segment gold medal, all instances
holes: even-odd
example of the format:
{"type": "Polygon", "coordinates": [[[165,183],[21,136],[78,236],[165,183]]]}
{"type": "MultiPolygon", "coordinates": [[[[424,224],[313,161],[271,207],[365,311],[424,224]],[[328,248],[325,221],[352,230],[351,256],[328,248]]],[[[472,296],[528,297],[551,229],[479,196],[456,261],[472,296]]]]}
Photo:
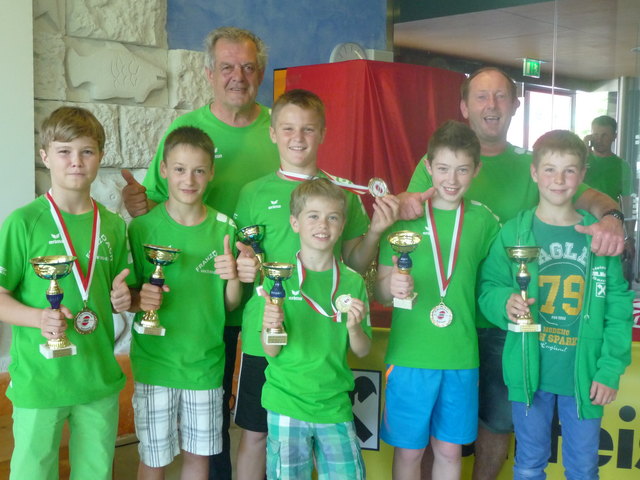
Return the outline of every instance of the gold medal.
{"type": "Polygon", "coordinates": [[[352,301],[351,295],[347,294],[343,294],[336,298],[335,303],[336,310],[341,313],[346,313],[349,311],[352,301]]]}
{"type": "Polygon", "coordinates": [[[441,301],[438,305],[431,310],[430,314],[430,318],[433,324],[438,327],[443,328],[449,326],[452,322],[453,318],[453,314],[450,308],[448,307],[441,301]]]}
{"type": "Polygon", "coordinates": [[[96,330],[98,323],[98,319],[97,314],[88,308],[86,306],[75,316],[74,321],[74,327],[76,331],[80,334],[84,335],[89,334],[96,330]]]}

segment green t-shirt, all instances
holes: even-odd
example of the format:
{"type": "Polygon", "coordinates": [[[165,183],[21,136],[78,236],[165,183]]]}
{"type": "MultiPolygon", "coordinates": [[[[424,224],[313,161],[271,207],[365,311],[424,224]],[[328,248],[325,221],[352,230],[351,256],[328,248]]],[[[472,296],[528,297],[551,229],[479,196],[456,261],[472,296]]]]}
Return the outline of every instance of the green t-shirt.
{"type": "MultiPolygon", "coordinates": [[[[238,228],[257,224],[265,225],[265,236],[260,245],[265,252],[265,262],[276,262],[295,263],[295,254],[300,248],[299,236],[292,230],[289,222],[290,214],[290,198],[293,191],[300,183],[283,179],[273,172],[246,185],[241,192],[234,217],[238,228]]],[[[367,232],[369,219],[360,199],[356,194],[346,191],[347,201],[347,216],[344,231],[334,248],[334,252],[339,259],[343,242],[357,238],[367,232]]],[[[242,345],[243,352],[255,356],[265,356],[259,339],[249,333],[243,328],[242,345]]],[[[255,295],[246,304],[243,316],[243,327],[251,317],[256,315],[260,304],[255,295]]]]}
{"type": "MultiPolygon", "coordinates": [[[[430,311],[440,303],[440,295],[430,237],[425,216],[411,221],[399,221],[392,226],[386,234],[401,230],[409,230],[422,235],[422,239],[417,248],[410,255],[413,265],[411,272],[414,282],[414,290],[418,295],[412,310],[393,308],[391,329],[385,363],[415,368],[442,369],[462,369],[477,368],[479,364],[475,316],[476,308],[475,281],[479,266],[488,253],[491,244],[500,229],[496,218],[484,205],[466,200],[457,260],[444,301],[453,313],[453,321],[449,326],[442,328],[434,325],[430,319],[430,311]]],[[[456,210],[434,210],[435,221],[445,268],[448,263],[456,214],[456,210]]],[[[385,235],[380,247],[380,264],[392,266],[393,251],[385,235]]]]}
{"type": "MultiPolygon", "coordinates": [[[[473,180],[469,189],[464,197],[483,203],[497,215],[502,223],[516,217],[517,213],[523,210],[531,208],[538,204],[539,198],[537,184],[531,179],[530,166],[532,159],[531,152],[507,143],[506,149],[501,153],[495,156],[481,156],[482,165],[478,174],[473,180]]],[[[423,192],[432,186],[432,180],[425,166],[426,157],[424,157],[417,167],[409,184],[408,191],[413,192],[423,192]]],[[[477,315],[477,321],[478,327],[487,328],[496,328],[482,314],[478,308],[477,315]]],[[[574,200],[578,198],[590,187],[583,183],[574,196],[574,200]]]]}
{"type": "MultiPolygon", "coordinates": [[[[147,194],[150,199],[158,203],[168,200],[167,180],[160,176],[160,164],[162,159],[166,135],[180,126],[192,126],[200,128],[213,140],[215,147],[215,173],[204,194],[203,202],[230,217],[233,215],[240,190],[247,183],[279,168],[279,154],[269,135],[270,110],[260,105],[260,114],[253,123],[245,127],[233,127],[219,120],[211,113],[209,104],[179,117],[171,124],[160,143],[155,156],[151,162],[143,184],[147,189],[147,194]]],[[[242,309],[238,308],[227,315],[227,325],[234,326],[240,325],[242,320],[242,309]]]]}
{"type": "MultiPolygon", "coordinates": [[[[164,202],[145,215],[133,219],[128,229],[138,285],[148,282],[155,267],[144,256],[143,244],[153,244],[178,248],[182,251],[173,264],[163,267],[165,282],[172,290],[163,294],[163,301],[158,313],[160,324],[166,328],[166,336],[142,335],[132,330],[131,361],[135,380],[143,383],[181,389],[202,390],[216,388],[221,385],[224,367],[224,350],[223,331],[225,323],[224,293],[226,284],[214,271],[214,258],[223,252],[225,234],[234,239],[236,231],[233,221],[225,215],[207,206],[207,218],[196,226],[184,226],[174,221],[167,212],[164,202]]],[[[136,314],[136,322],[141,319],[143,311],[136,314]]]]}
{"type": "MultiPolygon", "coordinates": [[[[66,333],[70,341],[77,346],[77,355],[48,359],[40,354],[39,345],[46,342],[39,329],[12,325],[11,363],[9,367],[11,383],[6,393],[17,408],[51,408],[88,403],[116,393],[124,386],[125,378],[114,356],[114,327],[110,293],[113,280],[123,269],[129,267],[125,222],[121,217],[98,204],[101,224],[97,259],[89,292],[88,307],[98,315],[97,329],[90,334],[82,335],[76,332],[70,319],[66,333]]],[[[49,255],[66,255],[65,249],[50,210],[50,203],[42,196],[25,206],[13,212],[5,221],[0,232],[0,286],[12,292],[14,298],[25,305],[42,309],[50,306],[45,297],[49,282],[38,277],[29,262],[31,258],[49,255]]],[[[78,215],[62,214],[83,272],[87,271],[93,221],[93,211],[78,215]]],[[[73,273],[57,281],[64,294],[62,302],[75,316],[84,306],[73,273]]],[[[126,281],[133,282],[132,274],[126,281]]]]}
{"type": "Polygon", "coordinates": [[[600,157],[590,153],[588,160],[587,170],[584,181],[594,188],[610,196],[614,201],[618,201],[618,195],[627,196],[633,192],[633,187],[631,171],[629,165],[626,161],[615,155],[604,157],[600,157]]]}
{"type": "MultiPolygon", "coordinates": [[[[353,420],[352,408],[349,394],[354,388],[354,376],[346,361],[349,342],[345,313],[342,322],[336,322],[318,313],[310,307],[301,295],[298,280],[298,273],[294,270],[293,276],[282,284],[287,294],[283,304],[285,319],[284,323],[288,336],[288,342],[275,357],[267,356],[268,366],[265,373],[266,381],[262,391],[262,404],[265,409],[303,421],[317,423],[339,423],[353,420]]],[[[332,269],[322,272],[307,271],[303,288],[304,292],[319,303],[326,312],[331,312],[330,302],[332,281],[332,269]]],[[[346,293],[361,300],[368,306],[368,300],[363,279],[360,275],[339,262],[340,282],[335,297],[346,293]]],[[[259,314],[254,319],[255,323],[250,327],[254,335],[259,338],[265,299],[260,296],[261,304],[259,314]]],[[[370,338],[372,334],[368,314],[362,323],[363,330],[370,338]]],[[[267,279],[264,286],[268,293],[273,283],[267,279]]]]}
{"type": "Polygon", "coordinates": [[[560,395],[573,396],[575,392],[574,383],[576,348],[582,314],[582,307],[584,298],[586,262],[589,256],[585,235],[577,232],[573,226],[556,226],[547,224],[534,217],[532,230],[541,251],[538,261],[538,289],[539,322],[542,326],[540,337],[540,390],[560,395]]]}

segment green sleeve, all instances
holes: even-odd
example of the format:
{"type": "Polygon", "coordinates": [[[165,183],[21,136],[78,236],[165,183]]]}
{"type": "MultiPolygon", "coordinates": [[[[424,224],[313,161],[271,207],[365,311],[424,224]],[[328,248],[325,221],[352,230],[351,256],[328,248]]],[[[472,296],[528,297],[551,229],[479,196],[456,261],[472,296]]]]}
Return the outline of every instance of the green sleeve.
{"type": "Polygon", "coordinates": [[[600,355],[597,361],[597,370],[593,380],[615,389],[619,389],[619,380],[625,369],[631,363],[632,329],[632,315],[634,292],[628,289],[628,284],[623,275],[620,257],[608,257],[606,293],[606,307],[603,334],[603,342],[600,355]]]}
{"type": "Polygon", "coordinates": [[[433,186],[431,176],[429,175],[425,165],[426,159],[426,154],[417,165],[413,175],[407,188],[407,192],[423,192],[425,191],[433,186]]]}

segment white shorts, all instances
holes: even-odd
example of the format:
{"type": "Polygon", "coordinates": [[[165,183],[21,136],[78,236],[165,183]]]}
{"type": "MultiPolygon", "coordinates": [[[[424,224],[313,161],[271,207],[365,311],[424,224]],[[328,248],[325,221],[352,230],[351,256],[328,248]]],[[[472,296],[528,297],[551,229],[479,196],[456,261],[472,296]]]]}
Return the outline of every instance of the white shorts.
{"type": "Polygon", "coordinates": [[[156,468],[170,464],[181,449],[196,455],[208,456],[220,453],[222,449],[222,409],[223,387],[209,390],[183,390],[134,382],[133,404],[136,433],[140,443],[138,448],[141,461],[148,466],[156,468]]]}

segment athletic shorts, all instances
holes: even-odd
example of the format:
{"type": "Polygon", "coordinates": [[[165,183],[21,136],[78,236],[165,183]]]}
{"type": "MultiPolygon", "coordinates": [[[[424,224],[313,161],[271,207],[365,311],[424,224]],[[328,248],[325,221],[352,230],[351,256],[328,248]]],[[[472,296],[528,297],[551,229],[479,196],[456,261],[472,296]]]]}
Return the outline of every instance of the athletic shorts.
{"type": "Polygon", "coordinates": [[[268,363],[265,357],[255,356],[243,353],[242,356],[236,399],[236,404],[234,421],[240,427],[246,430],[265,433],[267,432],[267,414],[261,403],[262,389],[265,382],[265,373],[268,363]]]}
{"type": "Polygon", "coordinates": [[[136,433],[139,440],[139,452],[141,461],[147,466],[157,468],[170,464],[181,449],[195,455],[208,456],[220,453],[222,449],[221,431],[222,427],[222,408],[223,388],[204,390],[193,390],[177,389],[134,382],[133,404],[136,433]]]}
{"type": "Polygon", "coordinates": [[[310,479],[314,465],[314,457],[319,480],[339,479],[352,480],[360,480],[365,478],[365,468],[353,422],[348,422],[333,424],[323,424],[300,421],[284,415],[268,411],[267,461],[267,478],[282,480],[310,479]]]}
{"type": "Polygon", "coordinates": [[[504,434],[513,433],[512,408],[511,403],[508,399],[508,390],[504,382],[502,363],[502,357],[506,335],[506,331],[496,328],[482,328],[478,330],[480,366],[479,371],[479,425],[493,433],[504,434]]]}
{"type": "Polygon", "coordinates": [[[446,370],[425,369],[395,366],[389,366],[387,371],[386,400],[381,428],[381,438],[392,446],[409,449],[421,449],[427,447],[431,436],[443,441],[461,445],[473,442],[477,438],[478,412],[478,369],[446,370]]]}

